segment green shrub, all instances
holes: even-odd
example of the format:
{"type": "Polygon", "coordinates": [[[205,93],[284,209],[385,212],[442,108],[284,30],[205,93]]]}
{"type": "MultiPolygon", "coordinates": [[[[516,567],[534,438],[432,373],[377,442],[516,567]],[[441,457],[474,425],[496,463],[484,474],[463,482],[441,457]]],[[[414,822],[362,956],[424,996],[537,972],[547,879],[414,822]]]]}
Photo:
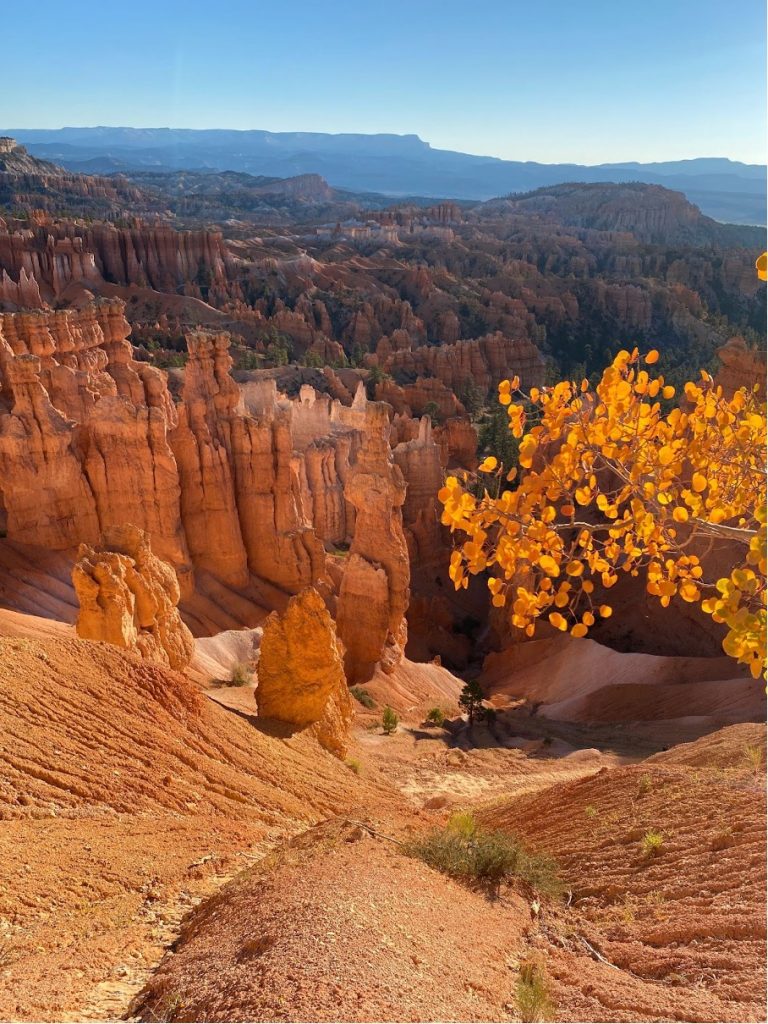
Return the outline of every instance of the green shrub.
{"type": "Polygon", "coordinates": [[[649,858],[656,856],[664,845],[664,835],[655,829],[648,829],[641,840],[641,848],[644,855],[649,858]]]}
{"type": "Polygon", "coordinates": [[[542,894],[555,895],[561,891],[554,862],[550,858],[528,852],[516,838],[505,832],[486,830],[477,825],[471,812],[456,812],[445,827],[433,830],[423,837],[406,844],[405,851],[408,855],[421,859],[431,867],[459,880],[485,888],[492,896],[497,896],[502,883],[516,876],[542,894]]]}
{"type": "Polygon", "coordinates": [[[429,724],[441,727],[444,723],[446,716],[442,709],[438,707],[432,707],[427,713],[426,720],[429,724]]]}
{"type": "Polygon", "coordinates": [[[231,685],[236,686],[244,686],[252,684],[253,680],[253,675],[249,667],[242,663],[236,663],[232,669],[231,676],[231,685]]]}
{"type": "Polygon", "coordinates": [[[541,1022],[549,1020],[553,1014],[553,1003],[549,993],[549,987],[544,969],[536,963],[529,961],[521,964],[516,987],[517,1002],[520,1019],[524,1022],[541,1022]]]}
{"type": "Polygon", "coordinates": [[[399,723],[399,718],[392,708],[388,705],[383,709],[382,721],[382,725],[385,735],[390,735],[396,730],[399,723]]]}
{"type": "Polygon", "coordinates": [[[361,775],[362,766],[360,760],[353,757],[349,757],[345,762],[346,766],[357,775],[361,775]]]}
{"type": "Polygon", "coordinates": [[[353,686],[350,691],[353,697],[362,705],[368,709],[371,709],[375,707],[375,702],[371,695],[366,690],[359,686],[353,686]]]}

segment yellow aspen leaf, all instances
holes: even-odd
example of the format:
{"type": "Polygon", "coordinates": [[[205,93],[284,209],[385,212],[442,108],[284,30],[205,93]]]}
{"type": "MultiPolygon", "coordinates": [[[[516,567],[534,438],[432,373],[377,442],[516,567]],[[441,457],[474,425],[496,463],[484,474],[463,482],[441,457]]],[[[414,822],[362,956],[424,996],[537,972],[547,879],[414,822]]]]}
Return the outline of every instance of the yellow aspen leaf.
{"type": "Polygon", "coordinates": [[[687,522],[689,518],[688,510],[683,506],[676,506],[672,513],[672,516],[675,521],[679,523],[687,522]]]}
{"type": "Polygon", "coordinates": [[[558,576],[560,571],[558,564],[553,557],[544,554],[538,561],[539,567],[550,576],[558,576]]]}
{"type": "Polygon", "coordinates": [[[675,393],[675,389],[672,385],[668,385],[663,387],[662,391],[662,395],[664,399],[670,399],[674,397],[675,393]]]}
{"type": "Polygon", "coordinates": [[[573,637],[583,637],[587,635],[588,630],[586,625],[582,623],[578,623],[571,628],[570,633],[573,637]]]}
{"type": "Polygon", "coordinates": [[[653,349],[648,352],[645,358],[646,364],[651,365],[655,364],[659,358],[659,354],[658,350],[653,349]]]}
{"type": "Polygon", "coordinates": [[[577,560],[571,560],[566,567],[566,574],[573,576],[579,576],[583,574],[584,566],[582,562],[577,560]]]}
{"type": "Polygon", "coordinates": [[[660,464],[665,467],[671,464],[675,459],[675,452],[673,448],[665,444],[659,451],[658,456],[660,464]]]}
{"type": "Polygon", "coordinates": [[[595,621],[594,615],[590,612],[585,612],[582,616],[582,621],[587,627],[591,627],[595,621]]]}
{"type": "Polygon", "coordinates": [[[693,490],[697,493],[702,493],[707,488],[708,482],[706,476],[700,472],[695,472],[693,475],[691,485],[693,490]]]}
{"type": "Polygon", "coordinates": [[[561,631],[565,631],[567,628],[567,621],[559,612],[549,613],[548,619],[551,625],[561,631]]]}
{"type": "Polygon", "coordinates": [[[605,604],[599,607],[599,613],[602,618],[607,618],[611,616],[613,611],[612,606],[605,604]]]}
{"type": "Polygon", "coordinates": [[[487,456],[478,467],[478,471],[485,473],[493,472],[498,467],[498,460],[493,456],[487,456]]]}

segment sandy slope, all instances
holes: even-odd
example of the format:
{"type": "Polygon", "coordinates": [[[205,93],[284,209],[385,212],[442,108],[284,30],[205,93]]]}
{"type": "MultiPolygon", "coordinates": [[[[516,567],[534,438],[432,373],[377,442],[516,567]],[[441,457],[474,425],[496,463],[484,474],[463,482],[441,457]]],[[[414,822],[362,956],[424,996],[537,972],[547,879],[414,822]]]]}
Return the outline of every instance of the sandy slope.
{"type": "Polygon", "coordinates": [[[333,822],[319,828],[227,887],[188,920],[174,956],[167,958],[134,1009],[142,1020],[275,1021],[491,1020],[508,1019],[517,954],[530,918],[527,903],[517,894],[495,904],[402,855],[396,845],[352,824],[333,822]]]}
{"type": "Polygon", "coordinates": [[[673,742],[707,732],[720,726],[743,721],[760,721],[764,716],[764,694],[761,684],[742,673],[731,658],[670,657],[617,652],[592,640],[560,636],[511,647],[486,657],[482,679],[484,687],[496,704],[503,705],[504,700],[524,700],[537,706],[537,714],[553,720],[597,724],[637,722],[679,723],[677,738],[672,727],[667,730],[673,742]]]}
{"type": "Polygon", "coordinates": [[[490,825],[512,829],[556,856],[573,891],[573,911],[545,916],[537,944],[548,960],[562,1020],[643,1020],[744,1021],[765,1019],[765,771],[756,773],[746,748],[765,749],[765,726],[735,725],[695,742],[652,757],[639,765],[602,771],[589,778],[553,786],[537,795],[497,804],[483,815],[490,825]],[[664,843],[654,856],[643,853],[642,840],[650,828],[661,833],[664,843]],[[578,936],[582,936],[615,967],[596,961],[578,936]]]}
{"type": "Polygon", "coordinates": [[[6,955],[0,961],[0,1019],[53,1020],[89,1012],[104,1017],[98,989],[111,982],[135,990],[170,938],[169,924],[214,884],[279,839],[359,798],[367,784],[305,737],[281,740],[263,734],[248,720],[216,706],[180,676],[149,665],[114,648],[73,639],[27,638],[0,638],[0,944],[6,955]]]}

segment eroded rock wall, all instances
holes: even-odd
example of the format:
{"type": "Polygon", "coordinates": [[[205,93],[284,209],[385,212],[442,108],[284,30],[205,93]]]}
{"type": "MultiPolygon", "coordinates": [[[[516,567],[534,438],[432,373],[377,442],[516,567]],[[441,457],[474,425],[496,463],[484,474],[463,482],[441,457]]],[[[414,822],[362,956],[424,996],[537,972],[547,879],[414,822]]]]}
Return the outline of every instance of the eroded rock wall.
{"type": "MultiPolygon", "coordinates": [[[[187,337],[189,356],[179,394],[172,398],[164,372],[133,360],[122,303],[112,299],[83,310],[0,315],[0,507],[9,539],[45,549],[68,550],[82,543],[95,546],[104,532],[129,522],[149,536],[155,554],[174,568],[184,598],[194,596],[196,571],[239,593],[257,578],[293,595],[316,583],[338,616],[351,674],[367,673],[382,658],[392,665],[403,652],[410,572],[403,516],[407,480],[393,458],[389,406],[367,400],[362,385],[348,407],[305,386],[294,401],[277,392],[274,381],[258,382],[241,390],[230,375],[229,336],[195,331],[187,337]],[[334,557],[334,571],[329,575],[329,551],[334,557]]],[[[433,510],[428,489],[439,485],[439,452],[425,425],[399,455],[414,488],[406,513],[411,525],[419,520],[419,502],[433,510]]]]}

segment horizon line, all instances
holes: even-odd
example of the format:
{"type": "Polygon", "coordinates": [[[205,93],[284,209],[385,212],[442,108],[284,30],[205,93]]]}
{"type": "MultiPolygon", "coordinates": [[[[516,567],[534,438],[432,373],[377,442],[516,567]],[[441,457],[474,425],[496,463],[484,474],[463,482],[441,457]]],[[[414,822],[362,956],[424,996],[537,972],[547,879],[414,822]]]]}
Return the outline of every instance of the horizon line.
{"type": "Polygon", "coordinates": [[[542,166],[607,167],[618,165],[635,164],[639,165],[690,162],[701,160],[724,160],[747,167],[765,167],[767,163],[753,162],[722,155],[701,155],[648,160],[629,159],[625,160],[616,159],[589,164],[567,159],[548,161],[497,156],[485,153],[472,153],[465,150],[447,149],[436,147],[417,133],[344,131],[335,132],[312,130],[274,130],[261,128],[175,127],[168,125],[111,125],[107,124],[85,125],[70,125],[55,127],[18,127],[11,129],[0,129],[9,133],[6,137],[14,138],[13,132],[39,131],[56,132],[71,130],[91,130],[104,129],[138,131],[201,132],[222,132],[257,133],[272,135],[316,135],[334,137],[350,136],[366,138],[389,137],[401,139],[414,139],[434,152],[445,152],[508,163],[538,164],[542,166]]]}

